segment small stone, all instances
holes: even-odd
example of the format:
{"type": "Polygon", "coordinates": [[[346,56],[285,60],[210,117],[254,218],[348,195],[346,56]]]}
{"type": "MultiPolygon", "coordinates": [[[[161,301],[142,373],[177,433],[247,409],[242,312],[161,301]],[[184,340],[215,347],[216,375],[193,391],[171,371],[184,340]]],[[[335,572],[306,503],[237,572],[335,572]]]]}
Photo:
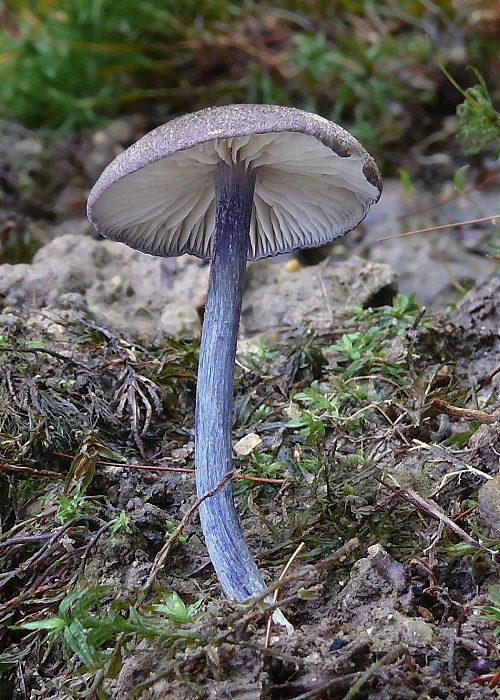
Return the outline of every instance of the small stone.
{"type": "Polygon", "coordinates": [[[413,645],[427,645],[432,643],[433,635],[433,629],[422,619],[409,619],[403,624],[402,633],[403,641],[413,645]]]}
{"type": "Polygon", "coordinates": [[[173,459],[180,460],[185,460],[189,457],[190,451],[186,448],[184,447],[180,447],[182,448],[176,448],[171,451],[171,456],[173,459]]]}
{"type": "Polygon", "coordinates": [[[434,617],[431,611],[427,608],[421,605],[417,606],[417,611],[421,618],[428,622],[434,622],[434,617]]]}
{"type": "Polygon", "coordinates": [[[340,638],[336,638],[331,644],[329,648],[329,652],[334,652],[338,651],[348,645],[348,641],[344,639],[340,638]]]}
{"type": "Polygon", "coordinates": [[[301,266],[299,262],[296,258],[295,258],[286,262],[284,266],[284,269],[286,272],[293,273],[297,272],[300,268],[301,266]]]}
{"type": "Polygon", "coordinates": [[[485,482],[479,491],[478,502],[478,511],[481,523],[486,530],[488,535],[494,538],[500,537],[500,476],[496,476],[485,482]]]}
{"type": "Polygon", "coordinates": [[[256,449],[262,446],[263,442],[261,438],[255,433],[249,433],[238,441],[234,446],[234,451],[237,455],[242,456],[246,456],[252,453],[256,449]]]}

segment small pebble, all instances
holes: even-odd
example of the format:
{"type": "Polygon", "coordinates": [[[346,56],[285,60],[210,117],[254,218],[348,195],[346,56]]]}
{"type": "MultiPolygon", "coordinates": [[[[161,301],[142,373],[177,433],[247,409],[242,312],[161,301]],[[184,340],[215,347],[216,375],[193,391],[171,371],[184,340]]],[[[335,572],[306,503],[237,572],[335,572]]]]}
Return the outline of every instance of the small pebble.
{"type": "Polygon", "coordinates": [[[404,641],[414,645],[427,645],[431,643],[433,638],[433,630],[423,619],[412,619],[406,621],[403,628],[403,632],[402,636],[404,641]]]}
{"type": "Polygon", "coordinates": [[[494,538],[500,537],[500,476],[496,476],[483,484],[479,491],[478,502],[478,512],[481,523],[486,530],[488,535],[494,538]]]}
{"type": "Polygon", "coordinates": [[[249,433],[238,441],[234,446],[234,451],[237,455],[242,456],[246,456],[252,453],[256,449],[262,446],[263,442],[259,435],[255,433],[249,433]]]}
{"type": "Polygon", "coordinates": [[[332,652],[338,651],[346,646],[347,646],[348,642],[345,639],[337,638],[332,643],[329,648],[329,651],[332,652]]]}
{"type": "Polygon", "coordinates": [[[285,271],[291,273],[297,272],[300,268],[301,266],[299,262],[296,258],[293,258],[285,263],[284,268],[285,271]]]}
{"type": "Polygon", "coordinates": [[[178,460],[185,460],[189,457],[190,453],[190,450],[184,447],[180,447],[182,448],[174,448],[171,452],[171,457],[178,460]]]}

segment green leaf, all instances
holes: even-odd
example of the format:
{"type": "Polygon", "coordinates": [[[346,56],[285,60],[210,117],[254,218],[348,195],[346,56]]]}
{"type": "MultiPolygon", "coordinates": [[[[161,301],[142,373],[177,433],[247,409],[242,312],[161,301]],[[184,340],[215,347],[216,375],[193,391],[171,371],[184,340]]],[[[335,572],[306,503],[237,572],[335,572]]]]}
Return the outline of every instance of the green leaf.
{"type": "Polygon", "coordinates": [[[462,173],[469,169],[470,165],[466,164],[466,165],[462,166],[456,171],[454,175],[453,182],[454,187],[460,195],[464,197],[466,196],[461,179],[462,173]]]}
{"type": "Polygon", "coordinates": [[[185,605],[180,596],[174,591],[167,595],[163,604],[157,604],[153,606],[153,609],[158,612],[165,614],[171,621],[179,623],[186,623],[190,621],[190,618],[185,605]]]}
{"type": "Polygon", "coordinates": [[[412,185],[409,172],[402,168],[398,168],[398,172],[400,177],[400,181],[405,195],[409,200],[412,195],[412,185]]]}
{"type": "Polygon", "coordinates": [[[122,510],[119,516],[112,521],[111,522],[111,527],[110,529],[112,534],[115,534],[121,530],[128,533],[131,533],[130,524],[130,520],[126,512],[122,510]]]}
{"type": "Polygon", "coordinates": [[[69,626],[68,625],[64,631],[64,639],[73,652],[77,655],[81,662],[90,667],[94,664],[97,659],[96,650],[88,644],[86,633],[80,621],[78,620],[73,620],[69,626]]]}
{"type": "Polygon", "coordinates": [[[456,544],[451,544],[445,547],[448,554],[454,557],[462,557],[470,555],[473,555],[477,553],[477,547],[476,547],[465,542],[461,542],[456,544]]]}
{"type": "Polygon", "coordinates": [[[44,620],[29,622],[11,626],[8,628],[13,629],[39,630],[62,631],[67,625],[67,620],[57,616],[44,620]]]}
{"type": "Polygon", "coordinates": [[[165,602],[153,605],[154,611],[163,614],[172,622],[180,624],[190,624],[199,620],[205,614],[198,611],[204,599],[202,598],[194,603],[186,606],[179,595],[175,591],[168,594],[165,598],[165,602]]]}

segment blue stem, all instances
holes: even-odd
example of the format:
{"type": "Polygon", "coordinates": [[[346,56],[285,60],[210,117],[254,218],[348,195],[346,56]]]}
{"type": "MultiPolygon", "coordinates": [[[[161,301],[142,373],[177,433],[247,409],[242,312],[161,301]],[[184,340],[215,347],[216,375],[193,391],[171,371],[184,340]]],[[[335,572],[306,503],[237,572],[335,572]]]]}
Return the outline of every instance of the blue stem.
{"type": "MultiPolygon", "coordinates": [[[[240,165],[221,164],[215,175],[216,207],[216,228],[212,254],[208,295],[203,324],[197,387],[195,441],[196,485],[199,497],[215,488],[232,467],[233,382],[236,347],[246,265],[255,178],[255,174],[247,171],[240,165]]],[[[234,504],[232,484],[230,481],[225,487],[200,505],[200,518],[208,552],[223,590],[228,597],[241,600],[261,593],[265,585],[246,543],[234,504]]]]}

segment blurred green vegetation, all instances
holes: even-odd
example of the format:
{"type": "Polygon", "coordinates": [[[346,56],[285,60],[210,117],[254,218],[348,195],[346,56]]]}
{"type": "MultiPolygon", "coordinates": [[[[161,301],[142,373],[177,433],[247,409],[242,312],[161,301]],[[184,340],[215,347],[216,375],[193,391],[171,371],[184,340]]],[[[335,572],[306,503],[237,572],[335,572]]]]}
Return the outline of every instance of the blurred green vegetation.
{"type": "Polygon", "coordinates": [[[466,73],[465,66],[472,62],[489,82],[498,45],[494,25],[496,3],[491,0],[446,0],[436,3],[413,0],[280,0],[276,2],[211,0],[6,0],[0,13],[0,99],[3,116],[33,128],[74,129],[96,125],[103,120],[128,111],[141,111],[152,124],[163,122],[170,115],[211,105],[235,102],[261,102],[287,104],[314,110],[347,126],[379,158],[384,147],[405,148],[438,127],[444,115],[453,112],[461,99],[434,60],[432,46],[448,69],[466,89],[474,84],[474,76],[466,73]]]}
{"type": "Polygon", "coordinates": [[[491,97],[483,77],[477,70],[473,69],[478,80],[477,84],[463,91],[464,102],[457,107],[457,115],[458,119],[457,134],[459,138],[465,146],[465,152],[469,154],[476,154],[491,145],[498,158],[500,151],[500,113],[494,108],[491,97]]]}

